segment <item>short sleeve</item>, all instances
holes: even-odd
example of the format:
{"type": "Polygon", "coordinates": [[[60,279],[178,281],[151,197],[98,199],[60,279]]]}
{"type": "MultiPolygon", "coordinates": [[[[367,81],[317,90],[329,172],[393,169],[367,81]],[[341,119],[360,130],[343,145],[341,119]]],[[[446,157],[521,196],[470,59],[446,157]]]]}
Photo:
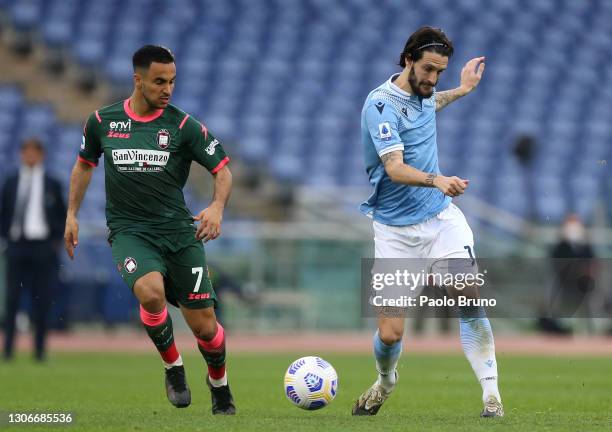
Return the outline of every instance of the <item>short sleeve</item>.
{"type": "Polygon", "coordinates": [[[99,127],[101,123],[101,120],[97,111],[90,115],[84,127],[82,140],[79,153],[78,160],[92,166],[97,166],[99,158],[102,152],[101,144],[99,136],[99,127]]]}
{"type": "Polygon", "coordinates": [[[221,144],[208,130],[203,124],[190,117],[184,124],[182,139],[193,159],[213,174],[217,172],[230,161],[221,144]]]}
{"type": "Polygon", "coordinates": [[[371,101],[365,113],[365,121],[378,155],[382,156],[393,151],[403,150],[404,146],[399,135],[399,115],[393,105],[385,100],[377,99],[371,101]]]}

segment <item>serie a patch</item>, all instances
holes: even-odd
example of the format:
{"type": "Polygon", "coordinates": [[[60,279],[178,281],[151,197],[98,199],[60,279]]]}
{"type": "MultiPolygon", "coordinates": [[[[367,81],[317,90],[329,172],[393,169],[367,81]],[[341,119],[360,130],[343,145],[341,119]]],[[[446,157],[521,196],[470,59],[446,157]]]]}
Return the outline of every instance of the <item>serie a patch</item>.
{"type": "Polygon", "coordinates": [[[382,140],[386,141],[391,139],[392,135],[392,134],[389,122],[384,122],[379,124],[379,139],[382,140]]]}

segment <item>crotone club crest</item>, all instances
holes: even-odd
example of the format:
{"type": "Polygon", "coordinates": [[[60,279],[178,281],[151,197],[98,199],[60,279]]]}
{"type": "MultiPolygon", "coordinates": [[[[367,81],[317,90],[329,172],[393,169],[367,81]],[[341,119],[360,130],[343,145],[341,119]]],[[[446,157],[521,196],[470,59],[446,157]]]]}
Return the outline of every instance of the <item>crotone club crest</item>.
{"type": "Polygon", "coordinates": [[[126,272],[131,274],[135,272],[137,268],[137,264],[136,260],[132,257],[126,257],[124,261],[123,267],[126,271],[126,272]]]}
{"type": "Polygon", "coordinates": [[[170,140],[170,136],[169,132],[165,129],[162,129],[158,131],[157,136],[157,141],[159,148],[164,149],[165,149],[169,146],[170,140]]]}

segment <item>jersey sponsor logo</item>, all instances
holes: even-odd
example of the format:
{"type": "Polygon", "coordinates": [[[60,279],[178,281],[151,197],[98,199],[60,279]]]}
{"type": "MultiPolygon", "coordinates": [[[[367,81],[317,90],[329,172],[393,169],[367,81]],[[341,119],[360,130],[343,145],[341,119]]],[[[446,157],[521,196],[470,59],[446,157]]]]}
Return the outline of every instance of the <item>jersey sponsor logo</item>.
{"type": "Polygon", "coordinates": [[[379,136],[380,140],[390,140],[392,136],[392,134],[389,122],[384,122],[379,124],[379,136]]]}
{"type": "Polygon", "coordinates": [[[165,129],[160,129],[157,134],[157,141],[159,148],[164,149],[165,149],[169,146],[170,140],[170,133],[165,129]]]}
{"type": "Polygon", "coordinates": [[[205,150],[208,155],[212,155],[216,152],[215,151],[216,146],[220,144],[218,140],[216,139],[214,139],[205,149],[205,150]]]}
{"type": "Polygon", "coordinates": [[[159,171],[163,171],[170,157],[170,152],[153,150],[129,149],[113,149],[112,154],[113,162],[119,171],[146,172],[159,171]]]}
{"type": "Polygon", "coordinates": [[[380,101],[375,105],[380,114],[382,114],[383,110],[384,110],[385,104],[381,101],[380,101]]]}
{"type": "Polygon", "coordinates": [[[131,130],[131,119],[130,119],[126,121],[114,121],[110,122],[109,126],[111,130],[122,132],[130,132],[131,130]]]}
{"type": "Polygon", "coordinates": [[[209,299],[210,297],[210,293],[197,293],[191,292],[190,294],[189,292],[188,300],[198,300],[209,299]]]}
{"type": "Polygon", "coordinates": [[[137,264],[136,260],[132,257],[126,257],[124,261],[124,265],[123,266],[127,273],[134,273],[137,269],[137,264]]]}
{"type": "Polygon", "coordinates": [[[128,133],[121,133],[117,132],[109,131],[107,135],[108,138],[119,138],[126,139],[130,138],[130,134],[128,133]]]}
{"type": "Polygon", "coordinates": [[[107,137],[112,138],[121,138],[125,139],[130,138],[131,124],[131,119],[125,121],[111,121],[109,124],[109,129],[107,137]]]}

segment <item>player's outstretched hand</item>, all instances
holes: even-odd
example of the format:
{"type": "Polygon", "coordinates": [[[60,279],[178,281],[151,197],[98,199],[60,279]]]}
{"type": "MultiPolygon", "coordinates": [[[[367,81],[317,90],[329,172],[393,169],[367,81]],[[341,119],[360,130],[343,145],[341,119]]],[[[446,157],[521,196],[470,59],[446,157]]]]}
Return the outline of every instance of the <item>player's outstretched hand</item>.
{"type": "Polygon", "coordinates": [[[78,244],[78,236],[79,226],[77,218],[69,215],[66,220],[64,239],[64,245],[68,255],[70,259],[74,259],[74,249],[78,244]]]}
{"type": "Polygon", "coordinates": [[[455,197],[463,194],[469,183],[469,180],[465,180],[455,176],[451,177],[441,176],[436,176],[434,179],[433,185],[440,190],[443,194],[451,197],[455,197]]]}
{"type": "Polygon", "coordinates": [[[196,238],[205,242],[216,239],[221,233],[221,225],[223,213],[223,209],[217,206],[212,205],[203,210],[197,215],[193,217],[194,221],[199,221],[200,223],[196,231],[196,238]]]}
{"type": "Polygon", "coordinates": [[[478,57],[470,60],[466,63],[461,72],[460,87],[467,93],[471,92],[475,88],[477,87],[482,77],[485,67],[485,57],[478,57]]]}

